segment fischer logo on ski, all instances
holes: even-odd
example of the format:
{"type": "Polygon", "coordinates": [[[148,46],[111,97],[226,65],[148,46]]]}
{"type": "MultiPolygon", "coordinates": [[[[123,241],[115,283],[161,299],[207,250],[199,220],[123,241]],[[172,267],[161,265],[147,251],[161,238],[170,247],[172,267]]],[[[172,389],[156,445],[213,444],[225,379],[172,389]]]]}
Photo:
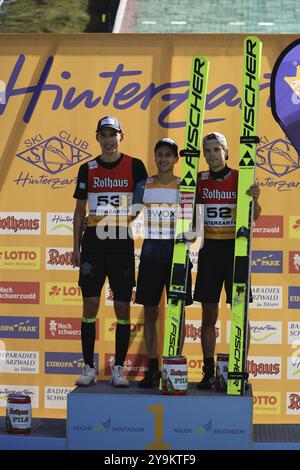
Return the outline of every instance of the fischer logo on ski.
{"type": "Polygon", "coordinates": [[[201,141],[206,97],[208,66],[208,62],[206,58],[202,56],[195,56],[192,62],[192,66],[188,102],[187,118],[184,148],[179,155],[183,157],[179,199],[179,206],[180,210],[176,220],[176,224],[171,276],[168,305],[165,326],[165,333],[163,351],[163,356],[178,356],[179,348],[181,326],[185,302],[189,255],[186,240],[183,235],[192,229],[193,217],[200,152],[201,141]]]}
{"type": "Polygon", "coordinates": [[[227,393],[234,395],[242,395],[244,391],[245,380],[248,376],[246,369],[248,308],[250,289],[250,277],[251,241],[253,217],[252,212],[253,208],[252,197],[245,193],[255,181],[255,170],[256,144],[260,141],[256,135],[258,114],[259,84],[262,44],[258,38],[251,36],[244,40],[244,65],[242,111],[238,189],[235,244],[232,301],[230,347],[227,393]]]}

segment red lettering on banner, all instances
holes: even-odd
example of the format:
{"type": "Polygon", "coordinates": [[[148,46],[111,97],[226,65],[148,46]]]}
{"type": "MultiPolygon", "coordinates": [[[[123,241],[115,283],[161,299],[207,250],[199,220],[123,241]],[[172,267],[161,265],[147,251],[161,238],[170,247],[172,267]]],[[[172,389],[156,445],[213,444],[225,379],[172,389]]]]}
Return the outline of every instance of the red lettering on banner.
{"type": "Polygon", "coordinates": [[[300,395],[296,393],[291,393],[289,396],[290,403],[288,407],[290,409],[295,410],[299,410],[300,408],[300,395]]]}

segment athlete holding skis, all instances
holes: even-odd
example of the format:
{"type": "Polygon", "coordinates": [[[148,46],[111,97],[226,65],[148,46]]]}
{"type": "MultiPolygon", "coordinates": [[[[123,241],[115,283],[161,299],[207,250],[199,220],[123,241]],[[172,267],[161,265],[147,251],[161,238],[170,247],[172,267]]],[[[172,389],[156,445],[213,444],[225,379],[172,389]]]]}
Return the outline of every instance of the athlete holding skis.
{"type": "MultiPolygon", "coordinates": [[[[140,388],[152,388],[158,385],[160,377],[157,350],[157,341],[156,322],[159,311],[158,306],[165,285],[169,291],[174,241],[176,214],[179,197],[180,178],[174,176],[174,167],[178,160],[178,146],[172,139],[164,138],[157,142],[154,149],[157,174],[137,184],[133,200],[134,204],[143,204],[145,208],[145,238],[142,249],[137,283],[136,302],[144,305],[144,336],[147,352],[149,357],[148,368],[144,378],[139,383],[140,388]]],[[[191,261],[189,267],[185,305],[192,305],[191,284],[191,261]]],[[[184,328],[181,332],[181,349],[183,345],[184,328]]],[[[184,318],[182,324],[184,325],[184,318]]]]}
{"type": "MultiPolygon", "coordinates": [[[[202,317],[201,340],[204,362],[203,370],[204,376],[201,382],[197,385],[198,389],[206,390],[211,389],[214,384],[214,355],[216,342],[215,327],[218,317],[218,305],[223,284],[225,284],[227,302],[231,304],[235,237],[235,222],[238,182],[238,171],[228,167],[226,163],[228,156],[228,148],[225,136],[217,132],[213,132],[203,137],[203,146],[204,156],[209,167],[209,171],[200,172],[198,176],[197,195],[197,202],[204,205],[204,245],[199,252],[197,273],[194,296],[194,300],[202,303],[202,317]]],[[[252,184],[246,193],[253,197],[254,205],[253,217],[255,221],[259,217],[261,210],[258,200],[260,191],[257,184],[252,184]]]]}

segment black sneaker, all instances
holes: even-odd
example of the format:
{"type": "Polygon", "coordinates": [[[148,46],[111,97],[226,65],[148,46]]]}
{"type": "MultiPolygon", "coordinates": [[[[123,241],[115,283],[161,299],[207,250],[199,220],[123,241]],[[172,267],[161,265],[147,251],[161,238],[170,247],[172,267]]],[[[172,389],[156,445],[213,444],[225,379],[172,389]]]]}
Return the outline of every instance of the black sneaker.
{"type": "Polygon", "coordinates": [[[202,390],[209,390],[213,388],[215,384],[214,370],[212,369],[213,370],[207,369],[204,365],[203,370],[204,375],[202,381],[197,384],[197,389],[202,390]]]}
{"type": "Polygon", "coordinates": [[[160,371],[156,370],[151,370],[147,369],[149,370],[145,373],[145,377],[138,383],[138,385],[141,388],[146,388],[150,389],[153,388],[158,387],[161,375],[160,371]]]}
{"type": "Polygon", "coordinates": [[[215,380],[214,376],[212,376],[204,375],[202,381],[197,384],[197,389],[202,390],[209,390],[213,388],[215,384],[215,380]]]}

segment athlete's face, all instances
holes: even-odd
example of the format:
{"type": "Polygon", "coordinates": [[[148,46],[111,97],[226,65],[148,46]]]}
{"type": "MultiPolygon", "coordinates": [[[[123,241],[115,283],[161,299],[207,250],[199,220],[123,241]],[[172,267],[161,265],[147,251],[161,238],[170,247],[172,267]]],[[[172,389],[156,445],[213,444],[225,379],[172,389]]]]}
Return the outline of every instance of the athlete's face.
{"type": "Polygon", "coordinates": [[[112,128],[106,127],[107,128],[102,128],[98,133],[97,131],[96,137],[101,147],[102,153],[104,155],[113,155],[119,151],[119,145],[120,143],[123,139],[123,133],[121,133],[112,128]]]}
{"type": "Polygon", "coordinates": [[[155,160],[158,171],[162,173],[166,173],[173,172],[174,164],[178,162],[178,158],[174,153],[171,148],[167,145],[163,145],[156,150],[155,155],[155,160]]]}
{"type": "Polygon", "coordinates": [[[204,149],[203,147],[204,152],[204,156],[208,165],[211,170],[216,172],[221,170],[225,167],[226,163],[226,159],[228,155],[228,150],[221,146],[217,140],[213,140],[206,142],[204,149]]]}

